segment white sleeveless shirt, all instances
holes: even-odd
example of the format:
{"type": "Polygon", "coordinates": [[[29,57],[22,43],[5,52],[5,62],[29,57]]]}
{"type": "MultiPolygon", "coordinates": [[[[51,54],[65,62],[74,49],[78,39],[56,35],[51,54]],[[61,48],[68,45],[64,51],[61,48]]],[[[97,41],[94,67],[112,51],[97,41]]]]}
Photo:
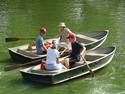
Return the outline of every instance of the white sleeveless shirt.
{"type": "Polygon", "coordinates": [[[57,59],[59,56],[59,51],[56,49],[48,48],[47,53],[47,57],[46,64],[51,64],[56,65],[57,63],[57,59]]]}

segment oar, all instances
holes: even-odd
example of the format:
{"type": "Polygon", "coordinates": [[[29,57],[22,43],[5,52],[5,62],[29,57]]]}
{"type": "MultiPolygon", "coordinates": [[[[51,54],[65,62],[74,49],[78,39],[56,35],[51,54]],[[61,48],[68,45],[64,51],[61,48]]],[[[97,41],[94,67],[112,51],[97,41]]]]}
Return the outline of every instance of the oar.
{"type": "Polygon", "coordinates": [[[7,37],[9,38],[5,38],[5,42],[8,42],[17,41],[21,39],[26,40],[31,40],[29,39],[33,40],[36,38],[28,37],[24,38],[26,37],[7,37]]]}
{"type": "Polygon", "coordinates": [[[23,67],[27,65],[34,64],[38,64],[42,62],[38,62],[42,60],[43,59],[37,59],[39,60],[35,60],[27,63],[21,64],[16,64],[4,67],[4,71],[8,71],[13,70],[18,68],[23,67]]]}
{"type": "Polygon", "coordinates": [[[93,78],[94,74],[94,73],[88,64],[85,58],[82,56],[82,58],[87,66],[87,67],[92,75],[93,78]]]}
{"type": "Polygon", "coordinates": [[[60,54],[60,56],[64,54],[67,49],[66,47],[60,54]]]}

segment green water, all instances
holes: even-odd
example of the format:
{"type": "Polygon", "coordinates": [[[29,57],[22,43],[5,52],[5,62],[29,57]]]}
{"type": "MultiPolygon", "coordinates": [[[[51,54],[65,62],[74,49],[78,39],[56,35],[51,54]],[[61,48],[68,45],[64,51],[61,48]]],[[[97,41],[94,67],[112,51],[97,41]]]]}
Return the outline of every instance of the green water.
{"type": "Polygon", "coordinates": [[[125,30],[125,0],[0,0],[0,70],[0,94],[125,94],[125,52],[124,47],[125,49],[125,30]],[[36,37],[41,26],[45,26],[49,32],[46,34],[46,38],[50,38],[56,36],[58,33],[58,24],[63,21],[64,21],[69,28],[74,32],[102,30],[106,29],[110,30],[108,37],[105,43],[100,47],[114,46],[118,47],[116,53],[112,61],[108,66],[97,72],[96,72],[94,77],[92,79],[91,75],[86,76],[70,81],[57,85],[49,86],[40,84],[25,82],[22,78],[19,72],[19,69],[7,72],[2,71],[2,68],[7,65],[14,63],[10,59],[7,48],[16,46],[31,42],[31,40],[22,40],[10,43],[6,43],[4,40],[5,37],[10,37],[14,36],[21,37],[25,37],[29,36],[36,37]]]}

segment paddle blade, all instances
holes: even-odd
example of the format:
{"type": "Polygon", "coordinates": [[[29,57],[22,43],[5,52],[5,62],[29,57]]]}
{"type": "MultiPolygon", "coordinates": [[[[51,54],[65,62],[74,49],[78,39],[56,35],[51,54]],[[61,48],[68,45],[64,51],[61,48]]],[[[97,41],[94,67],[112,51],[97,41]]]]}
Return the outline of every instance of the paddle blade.
{"type": "Polygon", "coordinates": [[[7,42],[18,41],[20,39],[18,38],[14,37],[16,38],[5,38],[5,42],[7,42]]]}
{"type": "Polygon", "coordinates": [[[40,61],[43,59],[39,59],[37,60],[36,60],[22,64],[16,64],[4,67],[4,71],[8,71],[16,69],[22,67],[29,65],[36,65],[42,63],[40,61]]]}
{"type": "Polygon", "coordinates": [[[15,64],[10,66],[4,67],[4,71],[8,71],[16,69],[22,66],[20,65],[22,64],[15,64]]]}
{"type": "Polygon", "coordinates": [[[21,39],[26,40],[31,40],[29,39],[33,40],[36,38],[31,37],[25,37],[27,38],[23,37],[8,37],[10,38],[5,38],[5,41],[8,42],[17,41],[21,39]]]}

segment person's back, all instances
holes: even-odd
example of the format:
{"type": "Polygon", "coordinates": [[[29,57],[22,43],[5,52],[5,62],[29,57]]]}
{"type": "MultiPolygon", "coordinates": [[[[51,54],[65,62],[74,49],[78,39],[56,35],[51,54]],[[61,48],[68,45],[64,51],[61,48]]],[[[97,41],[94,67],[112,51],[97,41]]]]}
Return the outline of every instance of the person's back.
{"type": "Polygon", "coordinates": [[[59,51],[57,49],[53,49],[50,47],[49,49],[48,47],[47,53],[47,57],[46,64],[56,65],[57,63],[57,59],[59,56],[59,51]]]}
{"type": "Polygon", "coordinates": [[[52,41],[52,45],[49,49],[48,47],[47,53],[47,57],[45,67],[47,70],[58,70],[67,69],[59,60],[60,53],[59,52],[56,48],[57,48],[56,43],[55,45],[55,41],[56,40],[52,41]]]}
{"type": "Polygon", "coordinates": [[[47,55],[45,67],[47,70],[55,70],[62,69],[62,68],[58,63],[57,59],[59,58],[59,52],[56,48],[56,44],[54,39],[52,42],[52,45],[49,49],[48,47],[47,54],[47,55]]]}

